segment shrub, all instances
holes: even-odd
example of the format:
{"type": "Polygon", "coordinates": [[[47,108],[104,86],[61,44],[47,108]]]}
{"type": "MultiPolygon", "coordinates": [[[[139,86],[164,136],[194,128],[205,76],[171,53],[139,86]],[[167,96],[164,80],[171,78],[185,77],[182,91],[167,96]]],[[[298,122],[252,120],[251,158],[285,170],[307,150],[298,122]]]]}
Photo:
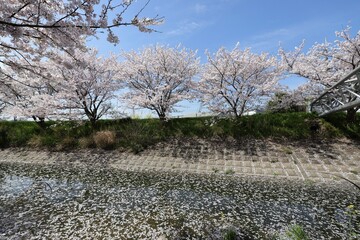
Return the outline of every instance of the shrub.
{"type": "Polygon", "coordinates": [[[0,146],[1,148],[5,148],[9,146],[9,142],[7,134],[7,130],[5,128],[1,127],[0,130],[0,146]]]}
{"type": "Polygon", "coordinates": [[[328,122],[327,122],[323,119],[321,119],[320,124],[320,133],[319,131],[320,136],[326,138],[341,137],[342,135],[341,131],[332,125],[328,122]]]}
{"type": "Polygon", "coordinates": [[[340,112],[336,113],[333,113],[326,116],[324,118],[325,121],[333,126],[337,129],[345,136],[354,139],[360,139],[360,121],[359,112],[357,115],[357,121],[351,123],[347,122],[347,116],[345,112],[340,112]]]}
{"type": "Polygon", "coordinates": [[[212,124],[212,119],[208,117],[204,118],[200,117],[196,118],[186,118],[170,119],[165,125],[166,136],[174,136],[179,137],[177,136],[195,137],[193,136],[202,137],[209,137],[212,135],[211,128],[208,126],[212,124]]]}
{"type": "Polygon", "coordinates": [[[5,121],[1,121],[0,124],[0,147],[18,147],[26,145],[26,144],[32,136],[38,134],[40,130],[40,129],[36,123],[32,122],[25,122],[21,121],[15,122],[5,121]]]}
{"type": "Polygon", "coordinates": [[[96,147],[107,150],[114,149],[116,145],[116,135],[113,131],[105,130],[104,131],[100,131],[96,132],[93,136],[94,144],[95,142],[96,147]]]}

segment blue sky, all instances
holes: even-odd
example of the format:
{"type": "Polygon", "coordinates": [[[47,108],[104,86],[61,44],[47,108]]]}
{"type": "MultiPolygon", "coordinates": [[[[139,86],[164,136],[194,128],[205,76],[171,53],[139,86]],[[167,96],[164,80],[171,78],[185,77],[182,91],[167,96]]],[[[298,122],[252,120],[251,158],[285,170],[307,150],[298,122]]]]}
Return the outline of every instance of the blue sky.
{"type": "MultiPolygon", "coordinates": [[[[238,41],[241,48],[251,47],[254,52],[268,52],[276,55],[280,44],[286,50],[291,50],[305,39],[307,48],[316,42],[331,41],[335,40],[335,32],[344,28],[348,25],[352,26],[352,33],[359,31],[360,21],[360,0],[304,0],[300,1],[288,0],[164,0],[151,0],[142,15],[151,17],[157,15],[165,17],[165,23],[154,28],[161,33],[142,33],[133,27],[126,27],[120,28],[115,31],[120,38],[120,43],[116,46],[106,42],[106,37],[102,36],[97,40],[92,39],[89,45],[97,47],[102,55],[111,52],[119,53],[122,51],[143,49],[141,48],[158,43],[174,46],[180,43],[187,48],[197,49],[202,63],[206,62],[205,51],[215,52],[221,45],[231,50],[238,41]]],[[[147,1],[138,0],[127,14],[131,16],[147,1]]],[[[284,82],[291,87],[295,87],[301,80],[294,78],[284,82]]]]}
{"type": "MultiPolygon", "coordinates": [[[[198,49],[201,57],[205,49],[215,51],[222,46],[233,48],[238,41],[242,47],[251,47],[256,52],[264,51],[276,54],[280,42],[286,48],[291,49],[305,39],[308,46],[316,42],[321,42],[325,39],[334,40],[334,32],[349,25],[353,26],[353,32],[358,31],[360,24],[360,0],[304,0],[300,1],[286,0],[210,0],[206,1],[186,0],[152,0],[143,13],[144,16],[153,16],[157,15],[165,17],[165,23],[155,28],[162,33],[142,33],[133,27],[124,27],[116,30],[120,38],[120,44],[114,47],[109,43],[104,42],[103,38],[96,42],[97,47],[104,53],[110,51],[117,52],[121,50],[139,49],[150,44],[162,43],[172,45],[180,43],[189,48],[198,49]]],[[[145,0],[139,0],[127,14],[131,17],[141,6],[145,0]]]]}

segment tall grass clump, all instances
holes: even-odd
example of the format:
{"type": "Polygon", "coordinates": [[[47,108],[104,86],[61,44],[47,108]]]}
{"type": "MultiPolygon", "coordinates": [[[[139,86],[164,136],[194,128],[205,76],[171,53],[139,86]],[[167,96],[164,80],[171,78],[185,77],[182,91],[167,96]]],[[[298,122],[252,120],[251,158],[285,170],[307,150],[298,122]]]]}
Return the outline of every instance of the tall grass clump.
{"type": "Polygon", "coordinates": [[[309,239],[306,233],[300,225],[298,225],[294,224],[296,225],[291,225],[288,229],[285,234],[289,240],[307,240],[309,239]]]}
{"type": "Polygon", "coordinates": [[[116,136],[115,132],[107,130],[103,130],[105,131],[100,131],[95,133],[93,137],[94,142],[96,146],[97,147],[106,150],[110,150],[115,148],[116,144],[116,136]]]}

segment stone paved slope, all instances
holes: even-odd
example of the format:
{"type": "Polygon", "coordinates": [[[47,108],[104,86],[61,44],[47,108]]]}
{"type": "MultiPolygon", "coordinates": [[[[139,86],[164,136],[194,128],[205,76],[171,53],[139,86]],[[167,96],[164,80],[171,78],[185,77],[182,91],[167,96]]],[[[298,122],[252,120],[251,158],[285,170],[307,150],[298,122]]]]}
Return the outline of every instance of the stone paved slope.
{"type": "Polygon", "coordinates": [[[339,180],[338,175],[356,182],[360,182],[360,152],[359,143],[344,139],[335,141],[301,141],[283,142],[268,140],[245,140],[241,142],[217,140],[207,141],[196,139],[179,140],[173,139],[165,143],[160,143],[138,154],[118,151],[84,150],[65,152],[55,152],[24,149],[5,149],[0,151],[0,162],[19,162],[39,164],[76,164],[90,166],[112,167],[127,170],[147,170],[204,173],[273,176],[292,178],[305,180],[309,179],[317,181],[339,180]]]}

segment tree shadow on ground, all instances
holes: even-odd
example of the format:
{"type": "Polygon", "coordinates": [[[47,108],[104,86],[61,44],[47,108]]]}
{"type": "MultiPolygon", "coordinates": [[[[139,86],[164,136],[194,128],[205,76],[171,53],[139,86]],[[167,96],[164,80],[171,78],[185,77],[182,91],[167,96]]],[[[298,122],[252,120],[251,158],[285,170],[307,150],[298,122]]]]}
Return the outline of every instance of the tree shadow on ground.
{"type": "Polygon", "coordinates": [[[202,160],[212,158],[222,160],[226,160],[241,157],[240,155],[247,157],[284,157],[295,153],[304,155],[309,158],[313,157],[316,155],[331,160],[338,159],[339,154],[351,153],[360,148],[360,142],[358,141],[343,139],[326,139],[316,138],[300,140],[278,139],[254,139],[250,138],[232,139],[214,138],[210,139],[192,138],[174,138],[164,142],[158,143],[142,153],[143,156],[155,151],[158,156],[165,157],[181,158],[190,163],[196,163],[202,160]]]}

